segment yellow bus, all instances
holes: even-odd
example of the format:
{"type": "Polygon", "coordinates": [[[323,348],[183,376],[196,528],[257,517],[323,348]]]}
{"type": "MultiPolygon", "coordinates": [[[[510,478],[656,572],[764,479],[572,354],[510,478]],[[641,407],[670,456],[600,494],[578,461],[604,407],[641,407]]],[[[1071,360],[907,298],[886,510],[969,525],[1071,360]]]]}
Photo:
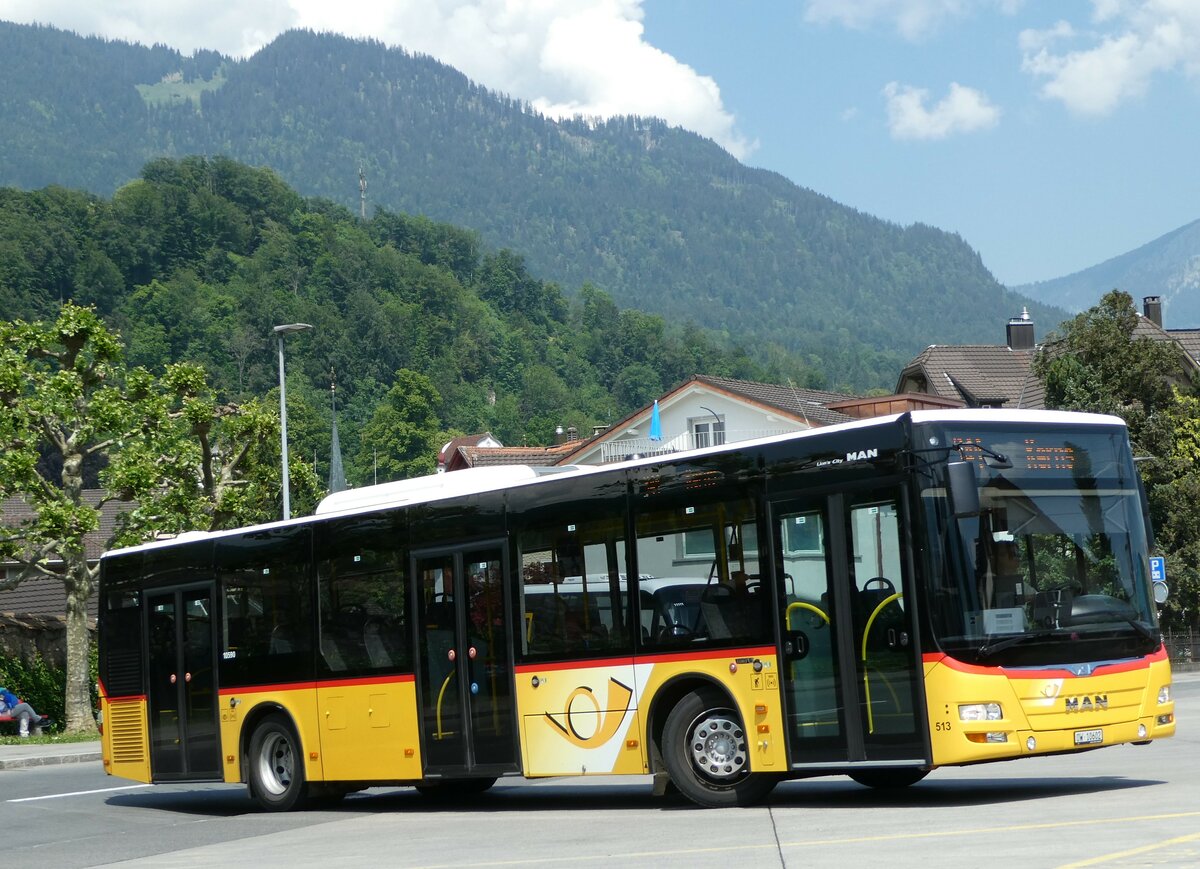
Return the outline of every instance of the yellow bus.
{"type": "Polygon", "coordinates": [[[596,467],[475,469],[342,492],[326,497],[314,516],[231,531],[191,534],[105,554],[101,562],[99,631],[104,763],[107,773],[144,782],[243,782],[263,809],[286,810],[380,784],[411,786],[432,797],[461,797],[486,790],[499,778],[650,773],[656,793],[674,789],[701,806],[743,805],[761,800],[783,779],[843,774],[869,787],[908,787],[936,768],[1146,743],[1175,733],[1170,667],[1158,630],[1145,504],[1124,424],[1118,418],[1046,411],[963,410],[913,413],[596,467]]]}

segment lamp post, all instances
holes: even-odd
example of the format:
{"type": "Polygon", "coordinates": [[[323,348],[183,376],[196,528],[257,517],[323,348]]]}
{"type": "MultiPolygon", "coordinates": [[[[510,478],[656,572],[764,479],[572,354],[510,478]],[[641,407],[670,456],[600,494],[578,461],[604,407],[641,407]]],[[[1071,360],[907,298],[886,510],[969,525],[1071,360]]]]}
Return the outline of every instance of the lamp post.
{"type": "Polygon", "coordinates": [[[713,416],[715,422],[712,429],[711,446],[719,445],[716,443],[717,430],[718,425],[722,428],[722,443],[724,443],[724,429],[723,422],[718,414],[710,408],[705,406],[699,406],[701,409],[706,411],[713,416]]]}
{"type": "Polygon", "coordinates": [[[282,478],[283,520],[290,519],[290,503],[287,426],[286,395],[284,353],[284,336],[313,328],[310,324],[299,323],[274,326],[273,330],[278,341],[280,399],[282,478]]]}

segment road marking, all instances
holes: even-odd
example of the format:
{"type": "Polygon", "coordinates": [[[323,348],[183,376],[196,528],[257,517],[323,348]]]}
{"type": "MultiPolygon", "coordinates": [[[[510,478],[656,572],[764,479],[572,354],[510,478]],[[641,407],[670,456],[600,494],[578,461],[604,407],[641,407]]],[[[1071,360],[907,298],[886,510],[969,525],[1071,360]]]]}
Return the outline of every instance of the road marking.
{"type": "MultiPolygon", "coordinates": [[[[1200,817],[1200,811],[1016,825],[955,830],[807,840],[764,844],[737,845],[702,848],[646,851],[599,855],[581,855],[571,858],[560,856],[545,858],[527,858],[466,863],[462,862],[429,865],[424,869],[466,869],[470,867],[491,867],[544,864],[555,863],[560,864],[691,855],[752,851],[769,849],[780,850],[807,847],[894,841],[958,837],[1037,830],[1048,830],[1076,827],[1200,817]]],[[[1200,833],[1165,842],[1161,845],[1126,853],[1132,853],[1200,838],[1200,833]]],[[[1092,862],[1119,858],[1124,855],[1112,855],[1092,862]]],[[[1085,862],[1071,865],[1086,866],[1091,864],[1085,862]]]]}
{"type": "Polygon", "coordinates": [[[1085,867],[1113,861],[1175,845],[1193,841],[1200,839],[1200,833],[1188,835],[1167,840],[1162,842],[1101,856],[1078,862],[1064,865],[1058,869],[1078,869],[1078,867],[1085,867]]]}
{"type": "Polygon", "coordinates": [[[13,803],[18,803],[75,796],[118,791],[150,787],[152,786],[148,784],[133,785],[64,793],[31,797],[5,800],[6,802],[13,803]]]}

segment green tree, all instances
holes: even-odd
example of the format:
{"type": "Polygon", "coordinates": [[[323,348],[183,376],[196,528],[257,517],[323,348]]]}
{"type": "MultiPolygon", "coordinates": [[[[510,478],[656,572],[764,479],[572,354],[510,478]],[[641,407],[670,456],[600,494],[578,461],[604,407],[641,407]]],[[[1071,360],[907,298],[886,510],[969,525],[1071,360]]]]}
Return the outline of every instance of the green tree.
{"type": "Polygon", "coordinates": [[[442,399],[429,377],[409,369],[401,369],[396,372],[394,384],[362,431],[358,462],[360,468],[377,470],[379,482],[394,481],[435,472],[437,451],[446,438],[440,427],[438,410],[442,399]]]}
{"type": "Polygon", "coordinates": [[[1137,334],[1138,316],[1131,296],[1116,289],[1104,295],[1099,304],[1062,325],[1060,335],[1051,335],[1034,359],[1034,371],[1046,388],[1046,407],[1113,414],[1122,417],[1128,425],[1135,454],[1145,459],[1138,466],[1146,486],[1151,516],[1156,532],[1156,548],[1169,559],[1174,592],[1163,613],[1166,621],[1200,623],[1200,444],[1196,368],[1178,344],[1137,334]]]}
{"type": "Polygon", "coordinates": [[[277,424],[259,407],[218,406],[198,366],[170,365],[162,377],[123,364],[121,339],[101,322],[94,310],[67,303],[54,323],[16,321],[0,325],[0,495],[22,497],[33,511],[30,520],[13,524],[0,517],[0,553],[22,566],[5,588],[36,576],[58,579],[66,590],[67,649],[65,703],[67,731],[85,732],[93,728],[88,673],[87,603],[96,586],[98,567],[87,562],[84,536],[99,529],[100,507],[113,500],[130,504],[105,546],[133,544],[158,534],[210,528],[267,517],[269,480],[244,473],[277,424]],[[84,501],[84,474],[98,473],[103,495],[99,503],[84,501]]]}

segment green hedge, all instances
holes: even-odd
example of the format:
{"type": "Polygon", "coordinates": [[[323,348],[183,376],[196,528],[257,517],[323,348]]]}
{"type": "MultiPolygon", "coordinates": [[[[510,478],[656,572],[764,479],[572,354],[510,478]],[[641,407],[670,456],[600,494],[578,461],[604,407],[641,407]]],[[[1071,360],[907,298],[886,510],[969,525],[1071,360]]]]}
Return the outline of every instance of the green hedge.
{"type": "MultiPolygon", "coordinates": [[[[26,660],[0,654],[0,684],[31,705],[38,714],[48,715],[55,721],[55,730],[61,730],[65,723],[65,671],[49,664],[39,656],[26,660]]],[[[96,649],[92,646],[89,663],[89,681],[92,688],[93,709],[98,708],[98,697],[96,692],[97,670],[96,649]]]]}

